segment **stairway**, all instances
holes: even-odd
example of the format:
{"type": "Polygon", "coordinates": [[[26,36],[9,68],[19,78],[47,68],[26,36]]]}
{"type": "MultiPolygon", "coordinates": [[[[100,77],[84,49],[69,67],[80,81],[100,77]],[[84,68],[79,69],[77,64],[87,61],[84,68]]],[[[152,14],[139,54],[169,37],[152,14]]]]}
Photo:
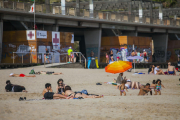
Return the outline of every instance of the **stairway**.
{"type": "Polygon", "coordinates": [[[85,64],[83,63],[66,63],[68,64],[63,64],[55,66],[51,66],[48,68],[84,68],[85,66],[85,64]]]}

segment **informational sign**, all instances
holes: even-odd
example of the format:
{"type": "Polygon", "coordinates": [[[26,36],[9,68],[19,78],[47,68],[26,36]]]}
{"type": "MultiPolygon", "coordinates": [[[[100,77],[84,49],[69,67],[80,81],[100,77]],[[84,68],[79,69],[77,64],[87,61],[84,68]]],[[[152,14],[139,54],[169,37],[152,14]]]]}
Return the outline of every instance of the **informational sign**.
{"type": "Polygon", "coordinates": [[[37,30],[36,33],[36,37],[38,38],[47,39],[47,31],[41,31],[37,30]]]}
{"type": "Polygon", "coordinates": [[[28,40],[35,40],[35,30],[26,30],[27,41],[28,40]]]}
{"type": "Polygon", "coordinates": [[[52,41],[53,49],[56,50],[60,49],[60,33],[58,32],[52,32],[52,41]]]}
{"type": "Polygon", "coordinates": [[[72,34],[71,44],[72,43],[74,43],[74,34],[72,34]]]}

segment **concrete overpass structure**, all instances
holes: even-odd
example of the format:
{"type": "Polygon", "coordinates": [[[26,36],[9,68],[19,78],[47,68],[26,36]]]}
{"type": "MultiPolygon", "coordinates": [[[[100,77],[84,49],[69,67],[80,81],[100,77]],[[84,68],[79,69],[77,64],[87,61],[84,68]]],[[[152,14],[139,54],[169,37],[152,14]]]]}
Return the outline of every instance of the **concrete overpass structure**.
{"type": "MultiPolygon", "coordinates": [[[[36,13],[35,15],[36,17],[35,22],[41,30],[55,31],[74,32],[75,36],[75,40],[80,41],[83,39],[82,45],[83,44],[88,48],[94,47],[98,48],[97,56],[100,57],[100,45],[102,36],[117,36],[121,35],[134,36],[143,36],[152,37],[154,41],[155,47],[159,47],[164,49],[166,53],[168,39],[172,36],[172,39],[179,39],[173,36],[178,36],[180,33],[180,21],[175,18],[180,15],[180,8],[163,9],[161,3],[155,3],[138,1],[126,0],[115,1],[111,2],[107,1],[103,2],[101,1],[93,2],[93,0],[89,0],[89,2],[81,2],[78,0],[75,2],[69,2],[65,3],[65,6],[62,6],[62,3],[48,4],[36,4],[35,9],[36,13]],[[153,7],[159,7],[159,9],[153,9],[153,7]],[[174,18],[169,18],[169,16],[174,16],[174,18]],[[110,11],[104,11],[110,9],[110,11]],[[114,11],[118,9],[118,11],[114,11]]],[[[7,1],[0,1],[0,49],[2,52],[2,39],[3,31],[33,29],[32,27],[34,23],[34,13],[29,13],[32,3],[15,2],[7,1]]],[[[162,61],[162,62],[166,62],[166,56],[162,61]]]]}

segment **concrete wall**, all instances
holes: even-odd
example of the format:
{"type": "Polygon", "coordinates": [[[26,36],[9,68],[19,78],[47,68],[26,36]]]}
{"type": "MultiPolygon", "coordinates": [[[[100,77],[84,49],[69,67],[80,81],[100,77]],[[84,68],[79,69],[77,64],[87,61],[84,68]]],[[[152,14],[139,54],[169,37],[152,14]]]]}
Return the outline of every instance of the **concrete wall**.
{"type": "Polygon", "coordinates": [[[155,60],[157,62],[166,62],[167,54],[168,40],[168,34],[164,33],[157,33],[159,34],[154,34],[153,33],[152,38],[154,42],[154,46],[155,60]]]}
{"type": "Polygon", "coordinates": [[[100,60],[100,53],[101,39],[102,29],[90,29],[85,31],[84,32],[85,39],[86,53],[86,57],[90,57],[91,50],[92,51],[94,52],[94,57],[98,57],[98,60],[100,60]]]}
{"type": "Polygon", "coordinates": [[[3,22],[4,21],[0,20],[0,64],[1,62],[2,50],[2,45],[3,33],[3,22]]]}

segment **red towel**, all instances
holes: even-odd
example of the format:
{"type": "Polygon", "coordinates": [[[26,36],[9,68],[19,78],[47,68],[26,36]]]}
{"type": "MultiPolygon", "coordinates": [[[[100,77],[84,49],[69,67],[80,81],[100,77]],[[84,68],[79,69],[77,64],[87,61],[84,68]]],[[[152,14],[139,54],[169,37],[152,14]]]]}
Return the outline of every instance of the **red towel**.
{"type": "Polygon", "coordinates": [[[19,77],[24,77],[25,75],[24,74],[20,74],[19,77]]]}

